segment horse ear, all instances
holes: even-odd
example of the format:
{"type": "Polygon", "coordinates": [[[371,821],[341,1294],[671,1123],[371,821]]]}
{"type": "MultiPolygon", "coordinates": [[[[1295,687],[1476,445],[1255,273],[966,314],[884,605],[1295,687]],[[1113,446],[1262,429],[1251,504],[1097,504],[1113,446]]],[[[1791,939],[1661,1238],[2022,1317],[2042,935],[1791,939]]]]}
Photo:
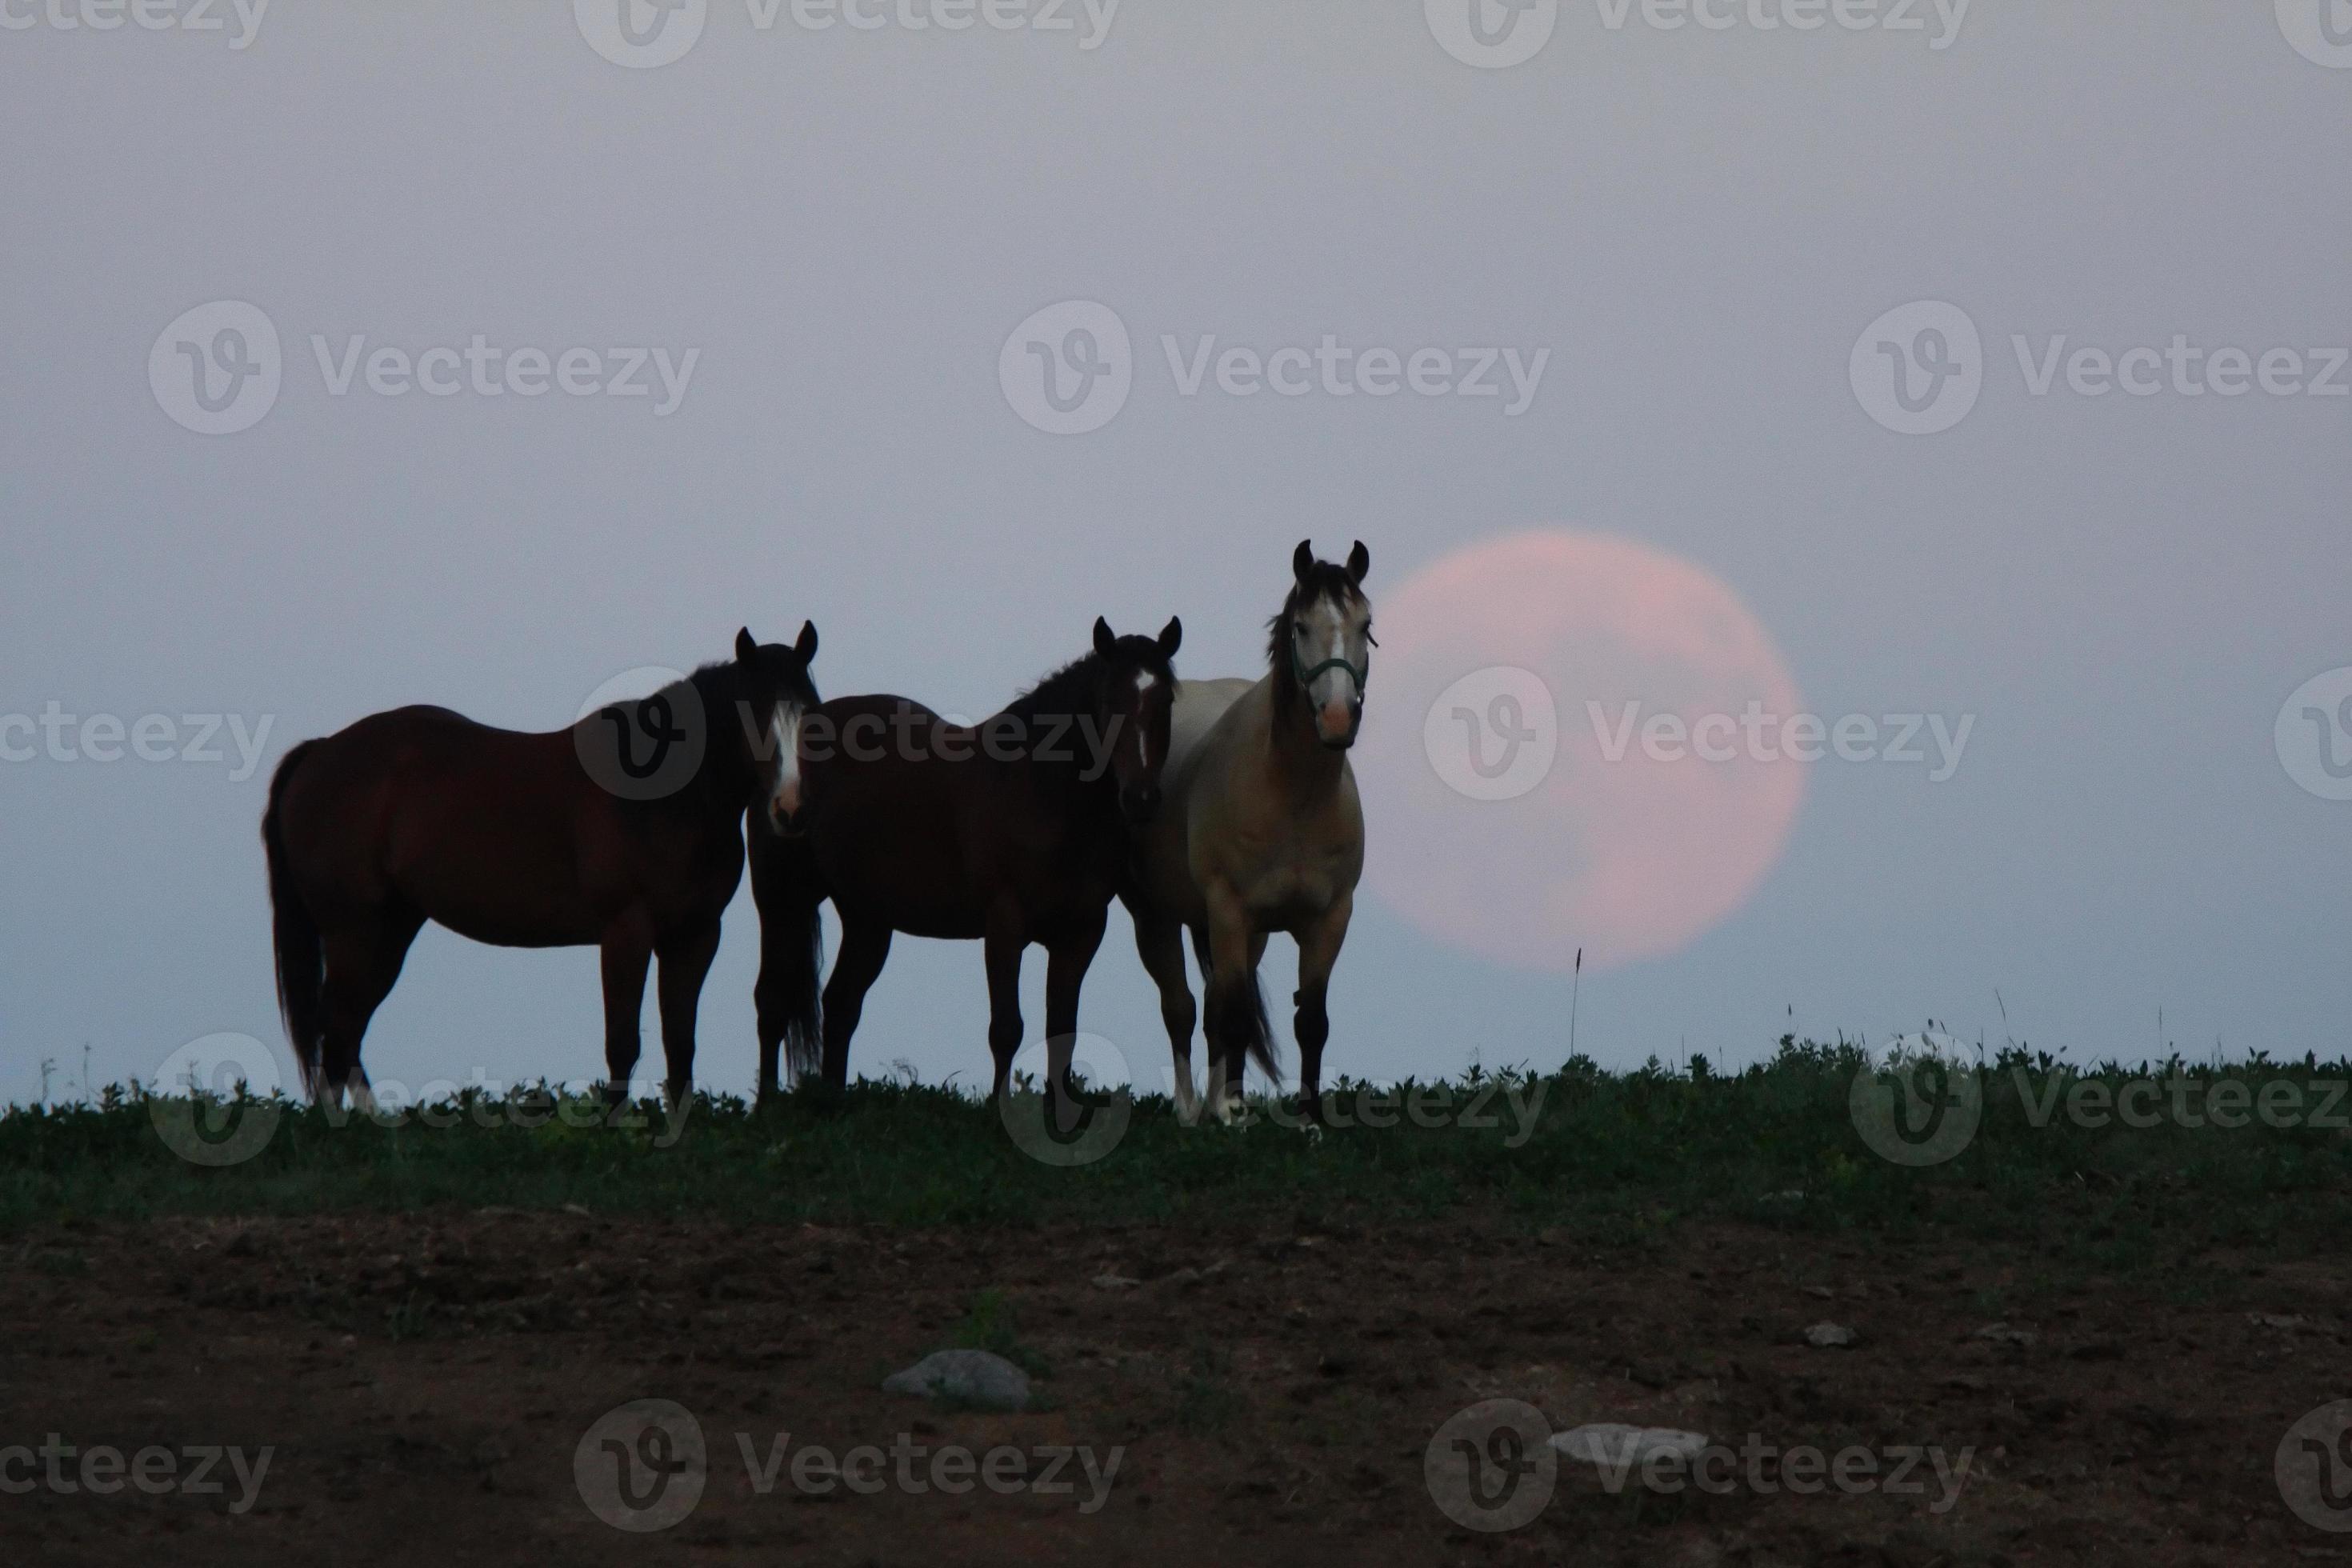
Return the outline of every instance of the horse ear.
{"type": "Polygon", "coordinates": [[[818,648],[818,633],[812,621],[805,620],[795,645],[795,651],[804,664],[813,661],[818,648]]]}
{"type": "Polygon", "coordinates": [[[756,654],[758,645],[747,627],[740,628],[735,644],[735,654],[739,662],[750,663],[756,654]]]}
{"type": "Polygon", "coordinates": [[[1098,616],[1093,627],[1094,647],[1097,654],[1107,658],[1114,655],[1116,640],[1113,631],[1105,618],[1098,616]]]}
{"type": "Polygon", "coordinates": [[[1311,540],[1302,540],[1297,546],[1293,558],[1294,575],[1296,580],[1303,583],[1308,577],[1315,564],[1311,540]]]}
{"type": "Polygon", "coordinates": [[[1370,562],[1369,551],[1361,541],[1356,541],[1346,563],[1346,569],[1350,579],[1360,585],[1368,573],[1370,562]]]}
{"type": "Polygon", "coordinates": [[[1180,617],[1172,616],[1158,638],[1158,644],[1163,658],[1172,658],[1181,647],[1182,632],[1180,617]]]}

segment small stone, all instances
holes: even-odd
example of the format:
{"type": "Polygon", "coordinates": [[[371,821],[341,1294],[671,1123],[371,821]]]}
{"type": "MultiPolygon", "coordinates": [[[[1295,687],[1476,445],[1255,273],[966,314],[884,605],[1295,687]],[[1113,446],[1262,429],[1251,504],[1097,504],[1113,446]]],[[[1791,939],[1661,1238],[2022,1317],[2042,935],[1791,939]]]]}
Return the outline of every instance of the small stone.
{"type": "Polygon", "coordinates": [[[1654,1454],[1675,1453],[1686,1460],[1696,1458],[1709,1443],[1705,1435],[1666,1428],[1643,1428],[1618,1423],[1588,1424],[1550,1436],[1550,1446],[1567,1458],[1612,1468],[1627,1468],[1643,1464],[1654,1454]]]}
{"type": "Polygon", "coordinates": [[[2038,1342],[2038,1333],[2034,1331],[2017,1328],[2004,1322],[1995,1322],[1977,1331],[1972,1337],[1998,1344],[2021,1348],[2030,1347],[2038,1342]]]}
{"type": "Polygon", "coordinates": [[[1032,1398],[1029,1374],[1010,1361],[982,1350],[958,1349],[935,1352],[912,1366],[887,1378],[882,1385],[885,1391],[956,1401],[988,1409],[1015,1411],[1027,1409],[1032,1398]]]}
{"type": "Polygon", "coordinates": [[[2289,1332],[2300,1331],[2306,1327],[2307,1321],[2300,1316],[2250,1311],[2245,1315],[2252,1325],[2289,1332]]]}
{"type": "Polygon", "coordinates": [[[1096,1288],[1113,1290],[1136,1288],[1141,1282],[1138,1279],[1114,1271],[1107,1271],[1093,1278],[1091,1282],[1096,1288]]]}
{"type": "Polygon", "coordinates": [[[1822,1321],[1808,1327],[1804,1331],[1804,1338],[1807,1343],[1815,1349],[1836,1349],[1850,1348],[1858,1342],[1858,1336],[1854,1330],[1829,1321],[1822,1321]]]}

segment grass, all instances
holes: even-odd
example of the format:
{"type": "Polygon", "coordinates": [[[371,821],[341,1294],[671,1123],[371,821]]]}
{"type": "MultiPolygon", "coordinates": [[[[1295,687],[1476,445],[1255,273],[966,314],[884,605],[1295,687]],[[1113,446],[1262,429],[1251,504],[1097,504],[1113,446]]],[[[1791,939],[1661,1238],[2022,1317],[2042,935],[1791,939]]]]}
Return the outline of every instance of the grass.
{"type": "MultiPolygon", "coordinates": [[[[2268,1084],[2352,1083],[2352,1062],[2163,1064],[2147,1071],[2167,1085],[2156,1126],[2091,1125],[2068,1111],[2140,1076],[2116,1064],[2081,1070],[2012,1048],[1984,1066],[1982,1126],[1955,1159],[1915,1168],[1882,1159],[1858,1133],[1849,1098],[1868,1060],[1856,1047],[1783,1040],[1772,1059],[1728,1075],[1694,1057],[1687,1070],[1604,1071],[1580,1057],[1550,1074],[1472,1072],[1453,1083],[1398,1086],[1387,1126],[1362,1125],[1366,1086],[1343,1083],[1331,1091],[1349,1124],[1313,1138],[1266,1115],[1242,1128],[1180,1126],[1164,1097],[1139,1099],[1123,1139],[1100,1161],[1062,1168],[1023,1154],[992,1109],[950,1088],[863,1080],[836,1101],[803,1092],[762,1110],[729,1097],[697,1097],[680,1126],[645,1105],[630,1128],[603,1125],[593,1105],[537,1091],[439,1102],[434,1120],[387,1126],[283,1100],[192,1104],[114,1087],[89,1102],[0,1111],[0,1235],[86,1221],[207,1215],[290,1215],[576,1206],[602,1214],[922,1227],[1024,1226],[1054,1222],[1216,1224],[1267,1218],[1330,1229],[1477,1211],[1502,1226],[1566,1233],[1597,1246],[1645,1247],[1693,1220],[1749,1222],[1806,1235],[2001,1237],[2106,1269],[2156,1269],[2201,1249],[2243,1247],[2283,1258],[2329,1251],[2352,1222],[2352,1134],[2335,1125],[2185,1126],[2170,1113],[2173,1089],[2201,1109],[2222,1084],[2241,1084],[2254,1107],[2268,1084]],[[158,1132],[158,1110],[184,1119],[277,1117],[268,1142],[241,1163],[208,1168],[176,1155],[158,1132]]],[[[2352,1121],[2352,1104],[2297,1087],[2302,1115],[2352,1121]]]]}

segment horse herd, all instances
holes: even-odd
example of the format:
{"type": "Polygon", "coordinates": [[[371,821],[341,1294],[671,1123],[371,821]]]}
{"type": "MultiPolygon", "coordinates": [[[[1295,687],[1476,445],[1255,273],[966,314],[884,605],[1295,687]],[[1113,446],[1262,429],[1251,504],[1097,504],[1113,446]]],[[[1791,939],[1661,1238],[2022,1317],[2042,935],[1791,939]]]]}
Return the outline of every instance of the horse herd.
{"type": "Polygon", "coordinates": [[[1261,678],[1178,681],[1179,620],[1154,636],[1118,636],[1098,617],[1091,649],[981,723],[965,727],[894,694],[820,700],[809,673],[819,644],[812,624],[788,647],[739,633],[733,655],[639,700],[601,708],[566,730],[530,734],[491,728],[435,706],[381,712],[290,750],[274,773],[264,819],[279,1002],[307,1089],[316,1100],[369,1101],[361,1040],[426,920],[489,944],[600,948],[608,1094],[623,1096],[640,1053],[640,1016],[648,966],[658,960],[657,1000],[670,1096],[690,1093],[698,996],[748,855],[763,944],[756,995],[762,1099],[779,1089],[779,1063],[839,1090],[862,1005],[898,932],[984,943],[994,1094],[1003,1094],[1024,1035],[1018,976],[1027,945],[1046,949],[1047,1090],[1066,1094],[1081,988],[1116,897],[1127,905],[1171,1039],[1179,1115],[1234,1115],[1248,1059],[1275,1070],[1258,968],[1269,933],[1290,932],[1300,949],[1296,1015],[1301,1110],[1318,1114],[1328,979],[1345,937],[1363,856],[1361,808],[1346,754],[1360,722],[1372,637],[1363,543],[1335,565],[1300,542],[1261,678]],[[1196,1010],[1182,956],[1188,932],[1205,983],[1206,1101],[1191,1071],[1196,1010]],[[839,952],[820,995],[820,905],[830,900],[841,926],[839,952]]]}

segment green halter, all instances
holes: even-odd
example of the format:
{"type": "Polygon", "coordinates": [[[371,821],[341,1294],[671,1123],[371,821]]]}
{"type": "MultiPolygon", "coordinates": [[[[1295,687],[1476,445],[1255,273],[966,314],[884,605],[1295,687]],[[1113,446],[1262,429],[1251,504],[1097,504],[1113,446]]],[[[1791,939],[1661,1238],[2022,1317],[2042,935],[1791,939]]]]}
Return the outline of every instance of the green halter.
{"type": "Polygon", "coordinates": [[[1369,672],[1369,657],[1361,668],[1349,662],[1344,657],[1336,657],[1324,660],[1309,669],[1304,667],[1297,651],[1297,638],[1294,634],[1288,640],[1292,668],[1303,689],[1311,690],[1312,684],[1325,671],[1336,668],[1348,673],[1353,682],[1358,697],[1362,698],[1367,690],[1369,672]]]}

